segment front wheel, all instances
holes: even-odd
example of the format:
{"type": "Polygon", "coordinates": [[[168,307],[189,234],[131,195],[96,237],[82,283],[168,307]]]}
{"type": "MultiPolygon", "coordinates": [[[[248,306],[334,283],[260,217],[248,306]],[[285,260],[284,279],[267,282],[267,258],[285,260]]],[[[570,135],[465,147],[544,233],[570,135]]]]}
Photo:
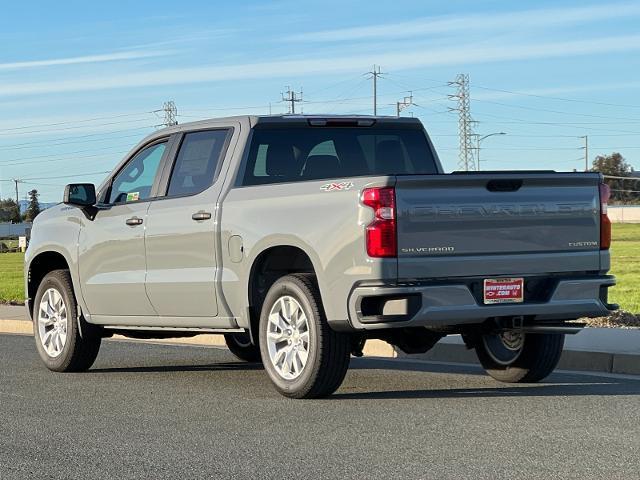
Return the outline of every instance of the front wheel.
{"type": "Polygon", "coordinates": [[[260,350],[266,371],[278,391],[285,396],[293,398],[316,398],[330,395],[341,385],[349,366],[351,344],[349,335],[333,331],[329,326],[325,317],[318,288],[312,275],[296,274],[286,276],[275,282],[265,297],[261,312],[259,331],[260,350]]]}
{"type": "Polygon", "coordinates": [[[564,343],[564,334],[531,334],[514,331],[506,331],[498,333],[485,334],[480,337],[475,346],[477,356],[482,366],[490,376],[500,381],[510,383],[535,383],[550,375],[556,367],[560,359],[564,343]]]}
{"type": "Polygon", "coordinates": [[[39,286],[34,301],[33,313],[34,335],[38,352],[45,365],[52,371],[63,372],[83,371],[89,369],[93,364],[98,354],[101,343],[101,336],[98,327],[88,324],[83,318],[78,316],[78,311],[70,275],[68,270],[55,270],[46,275],[39,286]]]}

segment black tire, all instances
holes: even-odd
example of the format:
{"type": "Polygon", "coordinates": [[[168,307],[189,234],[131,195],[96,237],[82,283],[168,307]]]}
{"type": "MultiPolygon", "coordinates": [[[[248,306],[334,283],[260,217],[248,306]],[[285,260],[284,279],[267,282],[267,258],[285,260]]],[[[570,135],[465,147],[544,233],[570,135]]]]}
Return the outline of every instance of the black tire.
{"type": "Polygon", "coordinates": [[[262,305],[259,328],[260,349],[265,370],[278,391],[285,396],[292,398],[316,398],[328,396],[337,390],[343,381],[349,366],[351,344],[349,335],[333,331],[328,325],[324,312],[319,291],[314,276],[309,274],[293,274],[281,278],[274,283],[269,290],[262,305]],[[307,362],[296,379],[287,379],[280,375],[271,361],[267,344],[268,320],[269,314],[274,304],[283,296],[291,296],[299,303],[307,319],[309,337],[307,362]]]}
{"type": "Polygon", "coordinates": [[[248,333],[233,333],[233,334],[224,334],[225,341],[228,348],[233,355],[240,360],[248,362],[260,362],[262,361],[259,347],[251,342],[251,339],[248,333]]]}
{"type": "Polygon", "coordinates": [[[525,334],[521,352],[517,358],[509,365],[499,364],[490,354],[481,338],[476,345],[476,354],[481,364],[488,374],[497,380],[508,383],[535,383],[545,378],[553,372],[559,361],[562,353],[564,342],[564,334],[525,334]]]}
{"type": "Polygon", "coordinates": [[[33,309],[34,335],[38,352],[47,369],[58,372],[76,372],[88,370],[93,364],[98,354],[101,343],[100,327],[88,324],[81,316],[78,321],[78,310],[69,270],[54,270],[46,275],[39,286],[34,300],[33,309]],[[56,290],[63,298],[67,313],[66,342],[58,356],[52,357],[46,351],[40,335],[40,329],[38,328],[40,303],[45,292],[52,288],[56,290]]]}

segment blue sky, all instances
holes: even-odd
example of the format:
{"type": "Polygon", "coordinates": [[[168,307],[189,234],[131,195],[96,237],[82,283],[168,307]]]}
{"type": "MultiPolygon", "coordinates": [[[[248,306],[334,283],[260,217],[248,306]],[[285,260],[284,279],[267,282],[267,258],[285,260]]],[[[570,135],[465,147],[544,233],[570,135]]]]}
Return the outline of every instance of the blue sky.
{"type": "Polygon", "coordinates": [[[375,62],[386,74],[379,82],[379,113],[395,115],[395,102],[412,92],[415,104],[402,113],[421,117],[432,136],[447,170],[455,170],[458,159],[457,119],[447,95],[455,92],[447,83],[459,73],[470,74],[472,115],[478,122],[474,130],[482,135],[502,131],[508,135],[489,138],[482,145],[482,168],[538,168],[568,170],[584,168],[581,136],[589,135],[589,157],[618,150],[640,170],[640,2],[488,1],[484,2],[440,1],[319,1],[227,2],[187,1],[92,2],[80,1],[43,2],[26,1],[3,4],[0,24],[0,180],[0,197],[14,196],[12,178],[24,178],[20,193],[37,187],[43,201],[59,201],[64,184],[74,180],[99,182],[134,144],[163,121],[157,111],[167,99],[176,101],[180,123],[202,118],[251,113],[286,112],[280,96],[287,84],[304,91],[304,113],[371,113],[371,82],[365,74],[375,62]]]}

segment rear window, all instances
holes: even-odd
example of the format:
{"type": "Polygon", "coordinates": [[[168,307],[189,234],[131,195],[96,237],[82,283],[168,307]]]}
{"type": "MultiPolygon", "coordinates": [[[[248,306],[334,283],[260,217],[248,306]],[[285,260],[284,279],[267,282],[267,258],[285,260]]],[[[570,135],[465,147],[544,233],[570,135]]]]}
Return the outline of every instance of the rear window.
{"type": "Polygon", "coordinates": [[[437,174],[435,162],[422,129],[354,127],[304,127],[262,128],[255,129],[250,147],[242,185],[256,185],[272,183],[365,176],[407,174],[437,174]]]}

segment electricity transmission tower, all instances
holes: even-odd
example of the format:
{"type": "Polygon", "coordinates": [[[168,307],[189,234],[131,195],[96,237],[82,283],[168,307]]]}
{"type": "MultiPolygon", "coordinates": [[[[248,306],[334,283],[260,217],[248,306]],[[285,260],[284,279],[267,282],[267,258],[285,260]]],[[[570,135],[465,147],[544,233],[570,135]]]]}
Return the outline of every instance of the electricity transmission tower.
{"type": "Polygon", "coordinates": [[[403,100],[401,101],[396,102],[396,109],[397,117],[400,117],[401,111],[406,108],[410,107],[413,103],[413,97],[412,92],[408,92],[411,94],[409,96],[405,96],[403,100]]]}
{"type": "Polygon", "coordinates": [[[381,72],[380,66],[373,65],[372,71],[366,73],[372,76],[370,77],[373,81],[373,115],[376,116],[377,114],[377,78],[385,74],[381,72]]]}
{"type": "Polygon", "coordinates": [[[164,103],[162,111],[164,111],[164,120],[163,125],[168,127],[169,126],[173,126],[178,124],[176,117],[177,117],[177,108],[173,100],[171,100],[164,103]]]}
{"type": "Polygon", "coordinates": [[[303,96],[302,87],[299,93],[292,91],[290,86],[286,86],[287,90],[286,93],[281,93],[282,101],[289,103],[289,107],[288,114],[295,114],[295,104],[303,101],[302,96],[303,96]]]}
{"type": "Polygon", "coordinates": [[[471,116],[470,110],[469,78],[468,74],[458,74],[455,80],[447,84],[456,87],[456,93],[452,95],[448,95],[449,98],[457,102],[457,106],[448,110],[458,112],[459,122],[459,156],[458,169],[466,171],[476,170],[473,154],[473,129],[474,121],[471,116]]]}

